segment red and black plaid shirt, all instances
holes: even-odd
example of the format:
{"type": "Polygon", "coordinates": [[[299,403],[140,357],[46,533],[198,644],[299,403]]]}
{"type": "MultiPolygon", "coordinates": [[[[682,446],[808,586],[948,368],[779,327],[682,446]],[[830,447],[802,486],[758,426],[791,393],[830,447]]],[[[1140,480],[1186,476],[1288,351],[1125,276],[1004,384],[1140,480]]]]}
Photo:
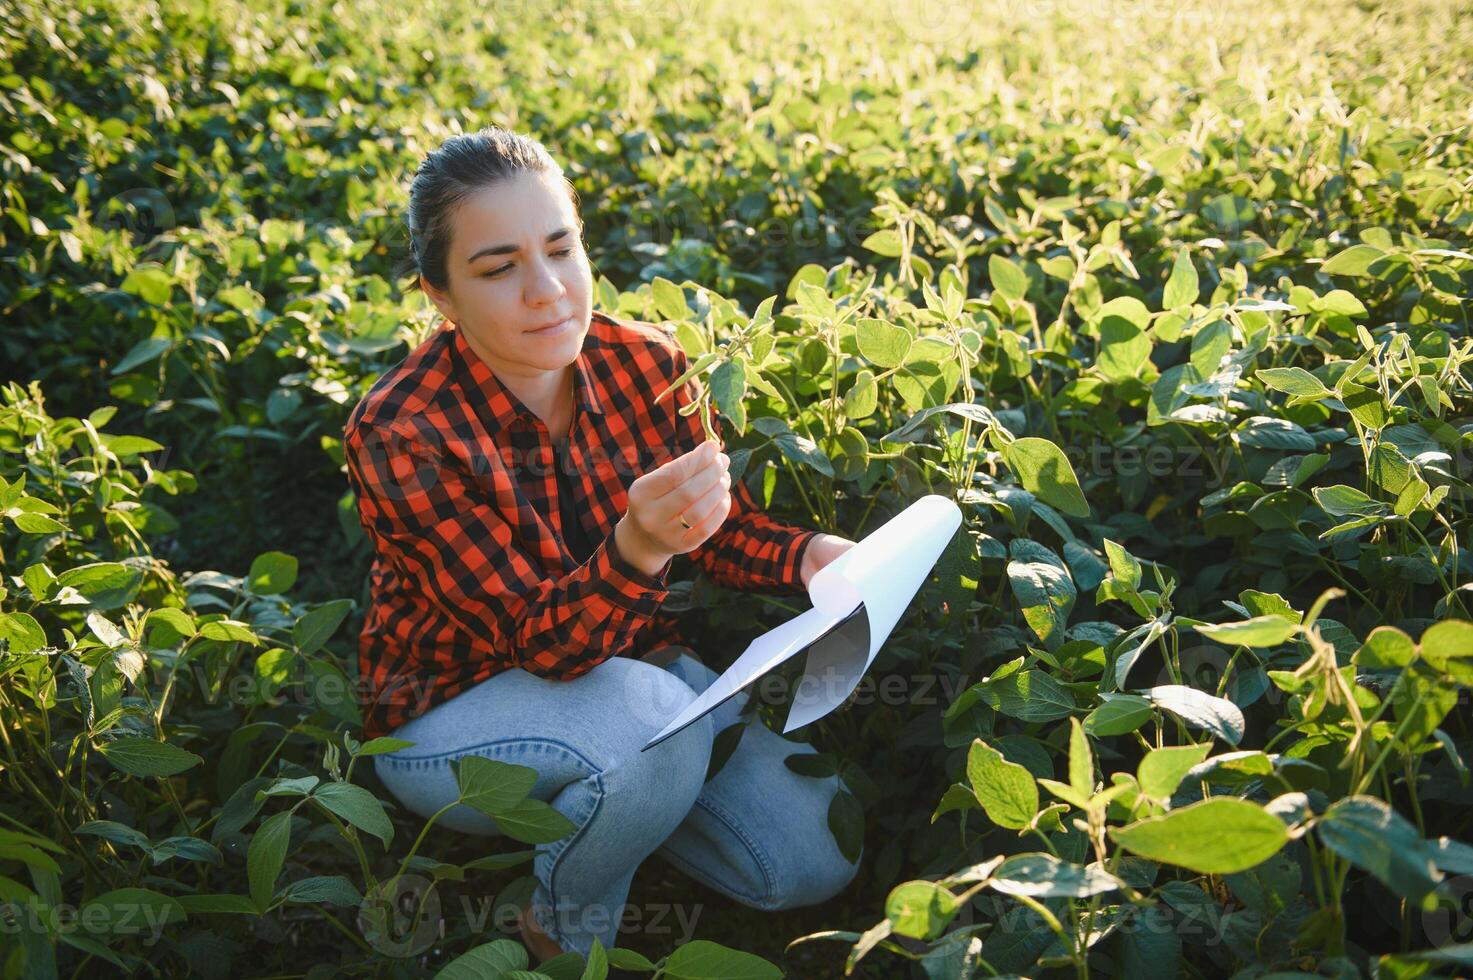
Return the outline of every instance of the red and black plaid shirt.
{"type": "MultiPolygon", "coordinates": [[[[666,644],[682,644],[675,618],[660,611],[671,561],[651,577],[618,553],[612,528],[627,509],[627,488],[637,477],[694,448],[706,438],[697,414],[679,415],[699,391],[695,378],[657,405],[653,399],[688,368],[687,355],[663,327],[594,313],[574,374],[574,417],[561,461],[548,428],[470,350],[460,329],[448,322],[376,382],[350,415],[345,434],[346,465],[362,523],[377,551],[371,574],[371,600],[358,648],[365,738],[377,737],[500,671],[516,667],[547,678],[573,679],[613,656],[641,656],[666,644]],[[585,538],[598,545],[581,563],[568,548],[569,529],[564,527],[554,461],[567,465],[585,538]]],[[[763,513],[747,486],[739,479],[731,485],[732,509],[723,525],[688,557],[722,587],[777,594],[802,593],[800,569],[804,548],[819,532],[779,523],[763,513]]]]}

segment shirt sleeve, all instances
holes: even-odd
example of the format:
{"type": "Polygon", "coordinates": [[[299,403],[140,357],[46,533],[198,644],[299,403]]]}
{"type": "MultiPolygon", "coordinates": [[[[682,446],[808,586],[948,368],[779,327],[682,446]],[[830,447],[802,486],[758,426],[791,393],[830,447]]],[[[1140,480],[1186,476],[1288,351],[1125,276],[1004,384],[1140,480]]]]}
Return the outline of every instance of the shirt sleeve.
{"type": "MultiPolygon", "coordinates": [[[[701,545],[688,555],[717,584],[726,588],[777,594],[794,594],[806,591],[800,576],[804,551],[822,532],[782,523],[766,515],[743,480],[733,480],[730,492],[733,504],[725,522],[701,545]]],[[[681,416],[677,411],[695,401],[698,393],[694,377],[670,396],[677,426],[677,456],[690,451],[707,439],[697,411],[681,416]]],[[[688,370],[688,358],[678,343],[672,341],[674,379],[688,370]]],[[[718,416],[708,410],[708,418],[724,449],[724,427],[718,416]]]]}
{"type": "Polygon", "coordinates": [[[669,592],[664,584],[670,562],[654,577],[631,564],[619,553],[612,530],[582,565],[562,577],[547,577],[536,557],[517,543],[513,528],[473,482],[438,435],[393,422],[351,428],[344,443],[349,479],[357,497],[361,518],[379,553],[406,582],[417,584],[439,613],[514,665],[539,676],[565,680],[579,676],[605,660],[629,652],[642,628],[650,621],[669,592]]]}

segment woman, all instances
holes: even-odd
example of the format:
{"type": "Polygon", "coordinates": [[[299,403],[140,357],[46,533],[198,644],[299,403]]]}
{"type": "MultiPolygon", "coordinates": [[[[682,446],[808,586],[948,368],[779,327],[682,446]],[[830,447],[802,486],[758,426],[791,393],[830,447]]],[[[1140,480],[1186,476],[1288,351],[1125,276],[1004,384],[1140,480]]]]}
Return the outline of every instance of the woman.
{"type": "MultiPolygon", "coordinates": [[[[374,760],[387,789],[410,810],[426,816],[459,798],[449,762],[472,753],[538,770],[532,797],[550,803],[578,829],[538,851],[532,913],[519,917],[524,939],[538,961],[567,949],[587,954],[594,937],[613,947],[634,870],[653,852],[712,889],[760,909],[816,904],[844,888],[858,868],[839,853],[825,818],[837,781],[799,776],[783,764],[785,756],[816,751],[773,732],[750,716],[736,751],[706,784],[713,735],[738,722],[745,694],[646,752],[640,748],[714,679],[660,609],[673,556],[686,553],[722,587],[800,594],[813,574],[853,545],[849,539],[777,523],[762,512],[694,414],[678,414],[696,393],[692,382],[657,404],[655,397],[686,370],[687,358],[672,337],[657,326],[614,319],[591,310],[592,281],[574,189],[539,142],[498,128],[450,138],[421,164],[412,183],[408,221],[417,282],[445,317],[445,325],[381,377],[351,414],[345,440],[349,477],[376,553],[358,666],[372,687],[364,703],[366,737],[391,734],[414,745],[374,760]]],[[[497,833],[491,818],[460,804],[440,819],[452,831],[497,833]]]]}

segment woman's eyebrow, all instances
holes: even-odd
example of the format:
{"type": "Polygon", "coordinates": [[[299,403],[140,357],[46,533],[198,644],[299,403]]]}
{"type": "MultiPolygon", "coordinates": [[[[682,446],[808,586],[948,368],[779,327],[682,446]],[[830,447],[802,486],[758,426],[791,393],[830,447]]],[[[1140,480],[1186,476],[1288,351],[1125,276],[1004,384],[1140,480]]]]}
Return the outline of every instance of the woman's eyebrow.
{"type": "MultiPolygon", "coordinates": [[[[469,257],[468,262],[473,262],[482,256],[509,254],[519,252],[519,246],[515,244],[503,244],[505,245],[490,246],[480,249],[469,257]]],[[[547,236],[546,242],[550,244],[570,234],[572,230],[566,226],[553,232],[547,236]]]]}

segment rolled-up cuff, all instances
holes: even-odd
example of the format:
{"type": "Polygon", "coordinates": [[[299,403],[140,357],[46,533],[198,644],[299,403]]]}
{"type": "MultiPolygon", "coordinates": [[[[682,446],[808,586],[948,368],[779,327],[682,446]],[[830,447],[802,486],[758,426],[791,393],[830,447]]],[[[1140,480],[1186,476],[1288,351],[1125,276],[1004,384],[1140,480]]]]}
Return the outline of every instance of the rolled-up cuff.
{"type": "Polygon", "coordinates": [[[665,582],[674,558],[668,560],[654,577],[635,566],[619,552],[614,531],[611,530],[593,557],[595,574],[601,592],[612,602],[628,611],[646,616],[652,615],[669,593],[665,582]]]}

